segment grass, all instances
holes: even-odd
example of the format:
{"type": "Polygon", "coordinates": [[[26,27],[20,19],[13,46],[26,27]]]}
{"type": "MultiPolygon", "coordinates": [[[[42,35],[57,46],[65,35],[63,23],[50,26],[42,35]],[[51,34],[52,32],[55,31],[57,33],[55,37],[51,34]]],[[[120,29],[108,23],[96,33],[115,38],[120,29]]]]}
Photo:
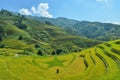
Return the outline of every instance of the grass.
{"type": "Polygon", "coordinates": [[[5,55],[1,54],[2,51],[2,53],[6,51],[7,53],[7,51],[12,54],[15,54],[16,52],[20,52],[23,50],[9,49],[6,48],[0,49],[1,53],[0,51],[1,56],[0,57],[0,80],[40,80],[118,80],[120,79],[119,75],[120,76],[120,55],[111,50],[112,48],[117,49],[118,49],[119,44],[114,43],[117,41],[112,41],[104,44],[104,43],[92,48],[87,49],[82,51],[82,52],[66,54],[62,55],[50,56],[40,56],[20,55],[16,57],[14,56],[16,55],[5,55]],[[59,71],[59,73],[57,73],[57,68],[59,71]],[[110,45],[112,46],[109,46],[110,45]]]}
{"type": "Polygon", "coordinates": [[[27,33],[29,32],[23,31],[25,30],[20,29],[13,25],[9,23],[7,23],[4,27],[5,33],[6,31],[7,36],[14,38],[16,38],[20,36],[21,35],[25,37],[29,37],[31,36],[27,33]]]}

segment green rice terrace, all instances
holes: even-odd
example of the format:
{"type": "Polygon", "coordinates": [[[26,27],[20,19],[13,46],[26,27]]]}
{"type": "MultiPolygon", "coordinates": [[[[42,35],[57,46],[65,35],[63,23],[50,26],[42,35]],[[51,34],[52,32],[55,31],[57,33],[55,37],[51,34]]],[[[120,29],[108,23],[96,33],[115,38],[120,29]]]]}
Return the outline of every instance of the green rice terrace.
{"type": "MultiPolygon", "coordinates": [[[[120,40],[116,40],[114,41],[106,42],[102,44],[100,44],[94,47],[86,49],[80,52],[73,53],[61,55],[49,56],[28,55],[17,54],[9,55],[8,54],[16,51],[15,49],[5,50],[8,48],[4,48],[0,49],[0,80],[120,80],[120,40]],[[8,53],[4,51],[6,51],[11,51],[8,53]]],[[[17,50],[18,51],[16,52],[21,52],[21,50],[17,50]]]]}
{"type": "MultiPolygon", "coordinates": [[[[62,18],[58,18],[58,22],[54,19],[50,21],[49,21],[46,17],[47,21],[41,21],[37,19],[32,16],[27,16],[12,12],[2,9],[0,12],[0,80],[120,80],[120,25],[111,24],[109,23],[104,23],[84,22],[77,23],[78,21],[62,18]],[[57,25],[57,22],[58,23],[63,24],[63,21],[65,25],[57,25]],[[72,27],[64,27],[68,25],[74,26],[72,27]],[[70,25],[74,23],[75,24],[76,22],[76,25],[70,25]],[[75,31],[78,30],[79,34],[75,31]],[[53,23],[54,21],[55,20],[55,23],[53,23]]],[[[41,19],[44,20],[45,18],[41,19]]]]}

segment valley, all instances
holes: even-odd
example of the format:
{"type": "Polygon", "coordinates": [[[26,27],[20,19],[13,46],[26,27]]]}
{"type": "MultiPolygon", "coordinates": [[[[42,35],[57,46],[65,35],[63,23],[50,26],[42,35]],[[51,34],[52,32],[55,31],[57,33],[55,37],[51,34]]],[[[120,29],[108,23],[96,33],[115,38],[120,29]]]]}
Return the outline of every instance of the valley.
{"type": "Polygon", "coordinates": [[[120,25],[119,25],[108,23],[93,22],[81,21],[73,20],[65,18],[50,19],[46,18],[42,18],[33,16],[29,16],[21,15],[21,14],[2,9],[0,12],[0,80],[120,80],[120,34],[120,25]]]}

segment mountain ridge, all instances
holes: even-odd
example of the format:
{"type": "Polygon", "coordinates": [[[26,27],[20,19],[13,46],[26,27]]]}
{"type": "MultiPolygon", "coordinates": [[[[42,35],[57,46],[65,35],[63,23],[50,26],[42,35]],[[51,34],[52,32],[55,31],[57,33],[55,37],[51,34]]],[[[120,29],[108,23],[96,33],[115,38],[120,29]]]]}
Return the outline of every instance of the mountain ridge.
{"type": "Polygon", "coordinates": [[[107,41],[112,40],[119,39],[120,35],[119,36],[120,32],[120,25],[116,24],[108,23],[95,22],[83,21],[79,21],[72,19],[65,18],[61,17],[55,18],[51,18],[37,17],[33,17],[35,16],[31,17],[31,18],[44,22],[51,23],[53,25],[61,27],[65,30],[68,34],[76,36],[80,36],[84,37],[98,40],[107,41]]]}

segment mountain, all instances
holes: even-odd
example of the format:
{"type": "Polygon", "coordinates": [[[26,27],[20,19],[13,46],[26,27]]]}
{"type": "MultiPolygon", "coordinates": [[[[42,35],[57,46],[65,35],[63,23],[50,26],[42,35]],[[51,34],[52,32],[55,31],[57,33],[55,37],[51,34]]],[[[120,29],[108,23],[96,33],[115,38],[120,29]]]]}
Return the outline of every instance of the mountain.
{"type": "Polygon", "coordinates": [[[80,36],[84,37],[98,40],[107,41],[112,40],[119,39],[120,35],[120,25],[119,25],[108,23],[93,22],[85,21],[81,21],[73,20],[65,18],[60,17],[55,19],[53,18],[36,17],[31,17],[34,19],[36,19],[44,22],[48,22],[52,24],[63,28],[67,33],[71,35],[80,36]]]}
{"type": "Polygon", "coordinates": [[[75,24],[74,24],[73,28],[78,34],[78,35],[93,39],[102,40],[107,41],[117,39],[120,37],[120,25],[118,25],[107,23],[93,22],[92,22],[83,21],[79,22],[75,24]]]}
{"type": "Polygon", "coordinates": [[[41,17],[35,16],[26,16],[33,19],[38,20],[42,22],[47,22],[47,21],[56,26],[62,27],[63,28],[67,27],[71,27],[75,24],[79,22],[79,21],[71,19],[63,18],[65,17],[52,18],[41,17]]]}
{"type": "MultiPolygon", "coordinates": [[[[29,17],[5,10],[1,10],[0,13],[0,70],[0,80],[120,80],[120,39],[111,41],[100,41],[87,38],[85,38],[78,36],[74,35],[78,35],[76,30],[75,29],[83,30],[83,32],[87,32],[86,29],[90,30],[91,32],[88,33],[94,33],[92,31],[96,33],[97,28],[100,28],[101,32],[105,29],[107,34],[108,32],[106,31],[111,31],[111,35],[115,34],[116,33],[114,32],[119,33],[119,25],[107,24],[100,23],[96,22],[93,23],[84,21],[80,23],[80,22],[75,23],[71,30],[70,29],[71,34],[66,32],[65,28],[63,28],[56,26],[52,23],[48,21],[42,22],[36,19],[29,17]],[[116,31],[116,28],[118,28],[118,31],[116,31]],[[79,28],[76,26],[80,26],[79,28]]],[[[88,34],[91,35],[91,36],[96,34],[90,34],[88,34]]],[[[67,27],[69,30],[70,28],[71,27],[67,27]]],[[[81,35],[84,36],[86,35],[81,35]]]]}
{"type": "Polygon", "coordinates": [[[72,36],[68,34],[65,30],[59,27],[44,23],[37,20],[31,19],[33,18],[28,18],[23,15],[21,15],[17,13],[10,12],[6,10],[1,10],[0,13],[0,46],[3,50],[2,50],[4,54],[4,49],[6,50],[6,55],[14,55],[14,53],[27,54],[33,54],[35,53],[41,55],[51,55],[68,53],[73,52],[77,52],[82,50],[83,49],[94,46],[99,43],[102,43],[99,41],[90,39],[76,36],[72,36]]]}

